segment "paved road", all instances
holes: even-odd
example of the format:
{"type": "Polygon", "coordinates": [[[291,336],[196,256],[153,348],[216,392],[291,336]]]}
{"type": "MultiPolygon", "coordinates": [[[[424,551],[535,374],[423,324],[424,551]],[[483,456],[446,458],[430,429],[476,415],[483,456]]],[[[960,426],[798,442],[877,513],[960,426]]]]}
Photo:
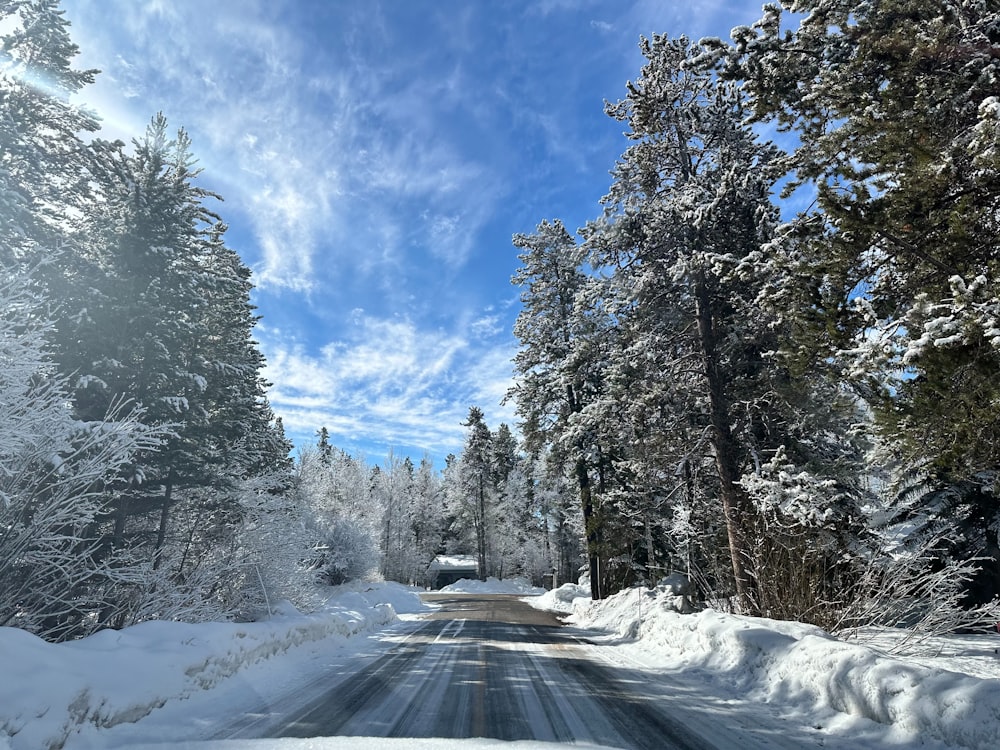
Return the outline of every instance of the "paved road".
{"type": "Polygon", "coordinates": [[[578,741],[620,748],[692,749],[710,747],[681,723],[661,713],[645,693],[638,675],[604,667],[551,615],[534,609],[512,595],[427,595],[440,609],[428,616],[425,624],[363,670],[346,678],[313,703],[290,713],[267,736],[304,737],[333,736],[438,737],[454,738],[483,737],[505,740],[578,741]]]}

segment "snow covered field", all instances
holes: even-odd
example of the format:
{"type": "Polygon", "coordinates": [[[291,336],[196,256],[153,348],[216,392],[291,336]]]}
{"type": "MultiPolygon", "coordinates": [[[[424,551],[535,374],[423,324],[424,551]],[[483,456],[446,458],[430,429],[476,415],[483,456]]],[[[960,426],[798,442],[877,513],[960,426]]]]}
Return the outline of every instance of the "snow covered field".
{"type": "MultiPolygon", "coordinates": [[[[21,631],[0,627],[0,750],[191,747],[200,750],[327,750],[343,748],[541,748],[543,743],[502,743],[492,740],[369,740],[356,738],[201,741],[230,721],[302,696],[321,686],[329,670],[367,656],[375,657],[393,644],[394,634],[410,633],[417,625],[415,614],[428,609],[415,590],[394,583],[342,587],[321,612],[305,615],[287,609],[264,623],[190,625],[156,621],[66,644],[50,645],[21,631]]],[[[573,625],[591,630],[587,638],[602,645],[593,650],[612,665],[647,671],[652,682],[661,676],[673,685],[696,685],[763,722],[809,727],[817,747],[1000,748],[1000,636],[960,636],[932,641],[917,658],[889,657],[872,648],[838,640],[808,625],[728,615],[712,611],[682,616],[671,609],[673,598],[662,592],[634,588],[595,605],[584,588],[571,584],[541,595],[524,581],[461,581],[446,592],[526,594],[535,606],[564,612],[573,625]]]]}

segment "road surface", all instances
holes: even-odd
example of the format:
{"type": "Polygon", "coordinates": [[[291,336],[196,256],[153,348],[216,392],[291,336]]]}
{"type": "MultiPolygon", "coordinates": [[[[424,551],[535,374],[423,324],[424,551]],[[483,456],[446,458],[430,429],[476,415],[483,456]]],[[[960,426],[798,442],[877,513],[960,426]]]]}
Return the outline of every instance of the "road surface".
{"type": "Polygon", "coordinates": [[[321,697],[289,713],[262,734],[274,737],[367,736],[396,737],[492,738],[503,740],[575,741],[620,748],[693,749],[715,747],[699,738],[685,723],[662,713],[636,673],[612,669],[593,659],[589,649],[550,614],[532,608],[511,595],[430,594],[425,598],[441,608],[426,617],[426,623],[361,671],[343,677],[321,697]]]}

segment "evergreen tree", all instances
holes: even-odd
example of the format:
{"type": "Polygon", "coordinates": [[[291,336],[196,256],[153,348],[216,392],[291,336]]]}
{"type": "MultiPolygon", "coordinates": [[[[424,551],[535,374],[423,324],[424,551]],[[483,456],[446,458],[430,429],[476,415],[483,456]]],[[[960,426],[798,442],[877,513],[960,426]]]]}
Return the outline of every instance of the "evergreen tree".
{"type": "Polygon", "coordinates": [[[584,252],[560,221],[540,223],[533,235],[515,235],[513,241],[522,264],[511,280],[521,290],[522,309],[513,329],[522,346],[514,358],[518,379],[510,394],[515,400],[528,450],[537,453],[548,446],[559,464],[567,467],[577,487],[587,542],[592,597],[599,600],[607,593],[602,585],[603,520],[594,486],[594,473],[600,475],[601,451],[596,442],[593,423],[581,417],[587,407],[596,401],[603,385],[603,353],[609,345],[609,325],[587,293],[592,284],[583,269],[584,252]]]}
{"type": "Polygon", "coordinates": [[[276,428],[260,375],[263,359],[252,339],[253,311],[249,270],[223,240],[225,227],[204,205],[213,195],[199,187],[189,140],[183,129],[169,139],[166,120],[158,114],[129,154],[121,144],[95,143],[101,157],[95,183],[100,197],[87,216],[87,236],[75,263],[66,267],[64,311],[53,344],[62,371],[76,373],[74,397],[75,412],[83,419],[97,418],[113,404],[129,401],[141,406],[146,424],[169,426],[172,435],[159,450],[142,457],[140,479],[115,497],[116,515],[110,534],[114,548],[131,547],[157,569],[169,558],[173,574],[182,579],[191,567],[210,560],[239,525],[241,484],[252,477],[289,470],[287,442],[276,428]]]}
{"type": "MultiPolygon", "coordinates": [[[[750,503],[739,483],[754,445],[745,440],[755,434],[754,413],[765,390],[761,382],[767,327],[754,312],[754,289],[743,266],[768,238],[775,217],[768,196],[767,163],[771,155],[742,123],[741,101],[736,87],[718,82],[709,70],[699,70],[692,62],[700,51],[683,38],[675,40],[656,35],[640,45],[648,61],[624,101],[608,107],[609,115],[628,123],[631,145],[617,165],[604,219],[586,230],[594,264],[614,269],[617,314],[629,333],[630,362],[635,371],[627,383],[644,389],[652,385],[660,398],[672,391],[683,416],[705,425],[718,477],[717,487],[726,524],[736,595],[745,611],[756,608],[752,574],[749,568],[750,503]],[[739,419],[743,401],[753,406],[747,420],[739,419]]],[[[693,446],[698,440],[688,431],[693,446]]]]}
{"type": "Polygon", "coordinates": [[[526,478],[533,505],[537,510],[537,521],[544,536],[544,570],[540,570],[539,574],[554,575],[553,585],[557,586],[567,582],[577,582],[579,568],[587,559],[585,544],[585,534],[577,495],[574,490],[571,480],[567,478],[562,466],[553,466],[539,456],[529,456],[526,468],[526,478]]]}
{"type": "Polygon", "coordinates": [[[468,429],[465,443],[459,466],[459,483],[462,507],[474,530],[475,536],[475,552],[478,559],[480,580],[485,580],[488,572],[488,539],[490,535],[490,510],[494,501],[494,493],[492,457],[492,435],[485,422],[482,410],[474,406],[470,408],[467,422],[463,423],[468,429]]]}
{"type": "Polygon", "coordinates": [[[401,460],[391,450],[385,463],[377,472],[373,471],[372,478],[373,499],[381,511],[381,533],[380,543],[382,558],[381,573],[387,579],[411,584],[415,579],[413,558],[413,523],[416,504],[415,491],[415,468],[409,457],[401,460]]]}
{"type": "MultiPolygon", "coordinates": [[[[79,136],[99,129],[96,115],[69,100],[93,79],[97,71],[72,69],[72,61],[79,50],[69,37],[69,26],[57,0],[8,0],[0,6],[0,108],[4,114],[0,119],[0,267],[22,262],[30,268],[51,260],[50,254],[66,248],[72,239],[67,231],[71,209],[79,209],[85,204],[90,154],[79,136]]],[[[48,270],[42,268],[43,280],[47,280],[48,270]]]]}
{"type": "Polygon", "coordinates": [[[608,114],[628,124],[631,144],[616,166],[603,217],[583,229],[584,244],[578,247],[561,225],[542,224],[536,236],[515,238],[524,266],[513,281],[528,288],[516,331],[522,341],[516,394],[529,441],[553,447],[550,457],[575,467],[584,507],[593,596],[643,576],[649,578],[678,566],[695,573],[716,593],[730,580],[742,611],[779,613],[783,589],[793,582],[807,594],[787,606],[803,613],[851,570],[842,553],[858,531],[859,487],[843,469],[860,451],[847,436],[853,404],[826,378],[803,378],[776,355],[787,333],[787,323],[763,303],[778,268],[769,252],[778,215],[770,199],[776,150],[753,135],[738,86],[718,79],[710,51],[686,40],[655,36],[641,44],[647,62],[623,101],[607,106],[608,114]],[[793,471],[800,485],[785,492],[768,481],[769,474],[793,471]],[[816,565],[797,571],[794,554],[807,555],[816,565]],[[812,498],[803,508],[786,501],[791,496],[812,498]],[[721,534],[725,540],[723,557],[715,540],[721,534]]]}
{"type": "Polygon", "coordinates": [[[517,442],[508,425],[502,424],[490,435],[490,451],[491,485],[494,501],[487,510],[489,535],[487,545],[490,551],[490,574],[500,578],[529,574],[525,564],[528,551],[529,511],[525,503],[526,488],[520,466],[517,442]]]}
{"type": "Polygon", "coordinates": [[[329,442],[329,434],[326,427],[322,427],[318,433],[318,443],[317,445],[321,458],[326,461],[330,461],[332,456],[332,447],[329,442]]]}
{"type": "Polygon", "coordinates": [[[996,405],[1000,398],[995,373],[1000,363],[997,338],[1000,183],[1000,60],[1000,12],[990,0],[861,2],[857,0],[788,0],[766,7],[764,17],[752,27],[735,29],[728,74],[745,80],[756,117],[791,132],[798,146],[783,159],[793,187],[805,185],[816,193],[815,205],[790,224],[780,245],[790,281],[782,302],[797,322],[801,351],[841,360],[879,415],[883,433],[911,466],[928,461],[944,476],[959,479],[995,466],[1000,427],[996,405]]]}
{"type": "Polygon", "coordinates": [[[446,527],[444,495],[441,477],[435,470],[431,459],[425,455],[416,469],[414,480],[414,503],[413,514],[410,520],[412,535],[412,559],[409,577],[419,585],[428,586],[427,570],[436,555],[444,552],[444,539],[446,527]]]}

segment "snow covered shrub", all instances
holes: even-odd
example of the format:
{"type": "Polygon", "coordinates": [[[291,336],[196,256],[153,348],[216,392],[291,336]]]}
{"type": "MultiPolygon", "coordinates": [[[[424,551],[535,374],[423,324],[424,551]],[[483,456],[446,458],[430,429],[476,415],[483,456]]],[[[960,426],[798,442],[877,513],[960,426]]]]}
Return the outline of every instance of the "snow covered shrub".
{"type": "Polygon", "coordinates": [[[903,628],[910,632],[897,643],[896,649],[903,650],[937,635],[963,630],[992,630],[1000,619],[1000,600],[997,589],[996,573],[1000,558],[1000,512],[996,510],[995,472],[982,472],[970,480],[946,482],[919,472],[906,472],[896,484],[887,490],[878,513],[874,514],[875,544],[868,554],[862,575],[842,597],[846,604],[835,628],[855,637],[863,637],[868,626],[903,628]]]}
{"type": "Polygon", "coordinates": [[[845,637],[861,640],[876,633],[872,628],[899,628],[908,632],[893,645],[894,652],[905,652],[933,637],[953,633],[960,630],[993,630],[1000,619],[1000,599],[970,607],[964,603],[966,582],[978,572],[979,560],[946,560],[942,565],[940,549],[943,539],[934,536],[914,548],[881,551],[871,559],[858,580],[841,594],[842,605],[838,621],[828,628],[845,637]]]}
{"type": "Polygon", "coordinates": [[[118,575],[117,584],[110,600],[116,602],[117,608],[110,616],[117,626],[124,627],[151,620],[165,620],[191,623],[224,621],[232,619],[240,612],[243,570],[235,555],[223,554],[220,560],[197,566],[182,576],[177,575],[178,550],[170,549],[167,555],[158,558],[164,562],[158,568],[148,559],[138,560],[127,568],[127,573],[118,575]]]}
{"type": "Polygon", "coordinates": [[[104,584],[119,573],[114,551],[108,550],[97,530],[100,520],[110,512],[108,489],[128,476],[135,454],[158,446],[160,433],[139,424],[138,415],[122,407],[101,422],[78,422],[71,415],[66,381],[55,373],[44,354],[47,323],[39,313],[44,302],[31,291],[24,274],[5,272],[0,277],[0,446],[0,626],[20,627],[52,640],[84,635],[97,626],[104,584]]]}
{"type": "Polygon", "coordinates": [[[858,540],[865,536],[857,493],[833,479],[822,477],[795,465],[788,459],[783,448],[779,448],[771,460],[761,466],[757,472],[743,476],[741,483],[754,506],[754,530],[749,536],[750,560],[748,566],[755,583],[754,592],[762,615],[777,619],[798,620],[829,628],[839,621],[843,600],[842,595],[860,573],[861,561],[858,555],[858,540]]]}
{"type": "Polygon", "coordinates": [[[302,531],[309,551],[301,560],[308,570],[317,572],[321,583],[333,585],[368,576],[380,566],[376,533],[377,519],[373,516],[370,499],[366,497],[355,462],[344,455],[324,457],[319,451],[307,450],[300,455],[293,499],[301,515],[302,531]]]}
{"type": "Polygon", "coordinates": [[[337,585],[354,580],[362,579],[370,575],[376,570],[378,553],[374,540],[368,528],[350,519],[337,518],[322,524],[318,530],[321,534],[322,541],[312,548],[312,557],[308,563],[309,569],[316,571],[319,582],[329,585],[337,585]]]}
{"type": "Polygon", "coordinates": [[[336,488],[317,453],[309,451],[301,456],[294,488],[280,491],[262,479],[246,484],[241,495],[243,519],[234,547],[231,576],[239,583],[240,600],[233,604],[240,618],[249,619],[271,612],[279,601],[289,601],[300,611],[312,611],[324,603],[329,595],[326,586],[366,577],[376,569],[378,556],[374,535],[369,522],[334,513],[329,502],[336,488]]]}
{"type": "Polygon", "coordinates": [[[311,611],[323,603],[325,598],[316,585],[314,573],[308,567],[316,541],[312,532],[307,530],[307,514],[297,501],[296,493],[272,493],[265,488],[249,489],[243,496],[244,518],[237,540],[238,556],[238,577],[242,599],[238,609],[240,619],[255,619],[262,614],[270,613],[278,601],[290,601],[299,611],[311,611]]]}

